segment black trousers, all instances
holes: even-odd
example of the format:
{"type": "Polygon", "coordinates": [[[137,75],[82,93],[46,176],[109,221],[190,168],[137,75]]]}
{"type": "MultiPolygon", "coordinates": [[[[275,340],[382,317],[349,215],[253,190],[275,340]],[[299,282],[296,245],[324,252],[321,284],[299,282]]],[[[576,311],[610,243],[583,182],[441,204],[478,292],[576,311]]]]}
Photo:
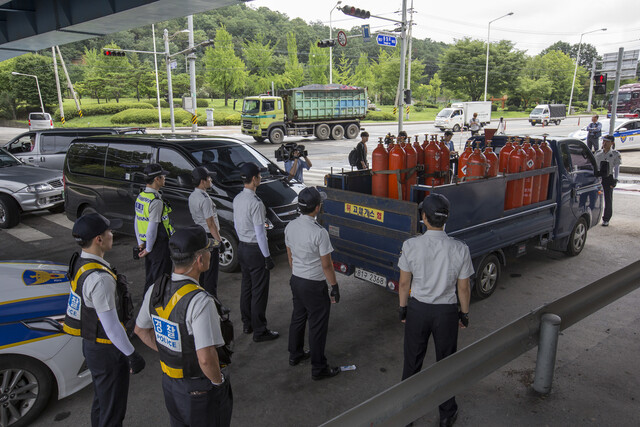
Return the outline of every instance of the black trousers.
{"type": "MultiPolygon", "coordinates": [[[[219,266],[219,251],[216,247],[211,253],[211,257],[210,266],[208,270],[200,275],[199,281],[203,288],[210,294],[217,298],[217,289],[219,266]]],[[[207,234],[210,238],[212,237],[208,232],[207,234]]]]}
{"type": "MultiPolygon", "coordinates": [[[[429,337],[433,334],[436,356],[436,360],[439,361],[457,351],[458,323],[457,304],[428,304],[420,302],[413,298],[409,298],[405,328],[403,380],[419,372],[422,367],[427,348],[429,337]]],[[[438,406],[441,419],[453,416],[458,408],[454,396],[438,406]]]]}
{"type": "Polygon", "coordinates": [[[608,176],[603,178],[602,182],[604,194],[604,206],[603,221],[608,221],[612,218],[613,198],[613,189],[614,179],[612,174],[608,176]]]}
{"type": "Polygon", "coordinates": [[[127,358],[113,344],[100,344],[83,339],[83,354],[92,376],[94,392],[94,397],[91,409],[91,427],[122,426],[126,411],[129,385],[129,367],[127,358]]]}
{"type": "Polygon", "coordinates": [[[599,142],[598,143],[599,137],[593,138],[591,138],[587,137],[587,144],[589,148],[593,152],[594,152],[598,151],[599,147],[598,148],[599,142]]]}
{"type": "Polygon", "coordinates": [[[290,282],[293,298],[293,309],[289,331],[289,339],[288,348],[291,360],[302,356],[304,351],[304,339],[307,320],[309,324],[309,346],[311,353],[312,375],[319,375],[327,366],[327,361],[325,355],[325,347],[328,328],[331,302],[328,292],[328,286],[325,280],[319,281],[313,281],[292,275],[290,282]]]}
{"type": "Polygon", "coordinates": [[[219,386],[213,385],[209,379],[174,379],[162,374],[162,385],[166,407],[169,414],[171,427],[226,427],[231,425],[233,398],[229,375],[225,372],[225,382],[219,386]]]}
{"type": "Polygon", "coordinates": [[[242,273],[240,305],[241,317],[245,329],[250,327],[253,329],[254,337],[261,335],[267,330],[266,309],[268,298],[270,273],[265,266],[265,259],[257,244],[240,242],[238,248],[238,255],[242,273]]]}
{"type": "MultiPolygon", "coordinates": [[[[169,254],[168,237],[158,238],[155,242],[152,251],[144,257],[145,261],[145,283],[144,292],[145,294],[149,287],[165,274],[171,274],[172,270],[172,262],[169,254]]],[[[158,230],[158,233],[166,232],[158,230]]],[[[158,227],[162,227],[162,223],[158,227]]]]}

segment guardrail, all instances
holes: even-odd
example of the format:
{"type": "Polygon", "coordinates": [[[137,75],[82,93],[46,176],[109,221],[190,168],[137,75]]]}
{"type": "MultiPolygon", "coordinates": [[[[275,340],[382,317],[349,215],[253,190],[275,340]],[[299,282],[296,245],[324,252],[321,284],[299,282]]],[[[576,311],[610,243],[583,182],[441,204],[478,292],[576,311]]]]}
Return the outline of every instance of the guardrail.
{"type": "MultiPolygon", "coordinates": [[[[557,316],[560,320],[559,331],[569,327],[632,291],[640,287],[640,260],[549,304],[543,306],[450,356],[327,422],[323,426],[338,427],[404,425],[424,415],[444,401],[458,393],[541,343],[540,339],[541,323],[545,315],[545,323],[551,322],[557,334],[557,316]]],[[[546,359],[547,369],[550,352],[555,359],[555,348],[541,347],[537,357],[546,359]]],[[[553,360],[551,360],[551,372],[553,369],[553,360]]],[[[547,341],[551,347],[555,343],[547,341]]]]}

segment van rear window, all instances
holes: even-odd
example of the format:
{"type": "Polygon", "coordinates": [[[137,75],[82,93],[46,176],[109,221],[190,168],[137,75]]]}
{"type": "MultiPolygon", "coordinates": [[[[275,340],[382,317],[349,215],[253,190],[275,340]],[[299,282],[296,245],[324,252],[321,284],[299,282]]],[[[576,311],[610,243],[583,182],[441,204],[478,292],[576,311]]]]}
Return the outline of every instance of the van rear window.
{"type": "Polygon", "coordinates": [[[77,143],[72,146],[67,154],[67,163],[69,172],[102,177],[104,174],[104,167],[107,145],[102,143],[77,143]]]}
{"type": "Polygon", "coordinates": [[[29,115],[29,119],[32,120],[51,120],[49,114],[43,113],[30,113],[29,115]]]}

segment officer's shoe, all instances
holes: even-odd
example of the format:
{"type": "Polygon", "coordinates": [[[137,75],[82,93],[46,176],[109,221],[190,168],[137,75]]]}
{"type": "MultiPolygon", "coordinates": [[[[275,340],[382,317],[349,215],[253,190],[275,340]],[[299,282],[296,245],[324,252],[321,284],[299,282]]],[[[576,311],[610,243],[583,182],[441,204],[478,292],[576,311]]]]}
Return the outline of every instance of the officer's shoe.
{"type": "Polygon", "coordinates": [[[311,356],[311,352],[308,350],[304,350],[302,355],[298,357],[289,359],[289,365],[291,366],[295,366],[299,364],[302,361],[309,359],[311,356]]]}
{"type": "Polygon", "coordinates": [[[262,342],[274,340],[278,338],[279,337],[279,333],[275,331],[267,330],[266,331],[259,335],[254,335],[253,340],[255,342],[262,342]]]}
{"type": "Polygon", "coordinates": [[[333,377],[339,374],[340,372],[340,368],[338,367],[332,367],[326,366],[320,373],[316,375],[312,375],[312,379],[315,381],[333,377]]]}
{"type": "Polygon", "coordinates": [[[247,326],[243,327],[243,333],[245,334],[249,334],[253,333],[253,330],[251,326],[247,326]]]}
{"type": "Polygon", "coordinates": [[[609,221],[604,221],[603,219],[602,226],[606,226],[605,227],[609,225],[609,221]]]}
{"type": "Polygon", "coordinates": [[[456,411],[451,417],[443,418],[440,419],[440,427],[449,427],[453,426],[456,420],[457,420],[458,412],[456,409],[456,411]]]}

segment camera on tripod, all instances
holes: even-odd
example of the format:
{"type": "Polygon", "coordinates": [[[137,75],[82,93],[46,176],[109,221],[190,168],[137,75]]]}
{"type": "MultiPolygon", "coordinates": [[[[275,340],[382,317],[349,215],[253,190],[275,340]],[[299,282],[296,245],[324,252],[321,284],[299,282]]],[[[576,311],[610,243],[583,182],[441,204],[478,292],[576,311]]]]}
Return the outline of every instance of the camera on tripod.
{"type": "Polygon", "coordinates": [[[295,158],[304,157],[308,156],[308,153],[305,149],[304,145],[301,145],[294,142],[283,144],[275,151],[275,157],[277,161],[285,162],[291,160],[295,160],[295,158]],[[298,152],[297,156],[293,153],[298,152]]]}

